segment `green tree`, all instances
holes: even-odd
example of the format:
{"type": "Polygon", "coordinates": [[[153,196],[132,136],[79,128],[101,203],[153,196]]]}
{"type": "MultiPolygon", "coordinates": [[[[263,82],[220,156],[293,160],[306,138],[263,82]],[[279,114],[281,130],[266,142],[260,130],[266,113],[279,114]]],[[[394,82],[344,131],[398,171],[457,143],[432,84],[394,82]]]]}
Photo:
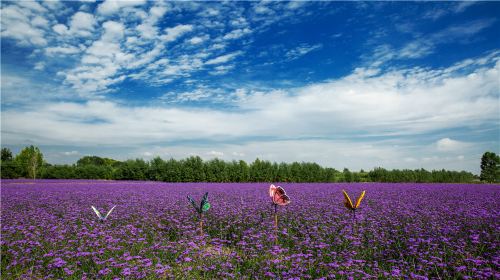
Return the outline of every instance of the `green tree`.
{"type": "Polygon", "coordinates": [[[205,177],[204,165],[203,160],[198,156],[193,156],[181,161],[182,165],[183,177],[183,181],[188,182],[200,182],[205,181],[205,177]]]}
{"type": "Polygon", "coordinates": [[[105,161],[103,158],[96,156],[84,156],[78,160],[76,164],[79,166],[88,165],[95,165],[100,166],[105,165],[105,161]]]}
{"type": "Polygon", "coordinates": [[[353,176],[351,172],[350,172],[348,168],[344,168],[343,171],[343,175],[345,183],[346,182],[352,182],[353,180],[353,176]]]}
{"type": "Polygon", "coordinates": [[[148,176],[149,180],[158,181],[162,181],[164,178],[167,171],[167,167],[165,161],[159,157],[158,156],[154,158],[149,162],[150,169],[149,167],[149,169],[148,176]]]}
{"type": "Polygon", "coordinates": [[[500,156],[499,156],[492,152],[485,152],[482,157],[480,166],[481,168],[481,172],[480,177],[481,181],[492,182],[500,182],[500,156]]]}
{"type": "Polygon", "coordinates": [[[182,180],[182,167],[180,162],[172,158],[165,162],[165,172],[163,175],[163,181],[170,182],[181,182],[182,180]]]}
{"type": "Polygon", "coordinates": [[[2,162],[7,161],[11,161],[13,157],[11,152],[10,149],[4,147],[4,148],[1,149],[1,160],[2,162]]]}
{"type": "Polygon", "coordinates": [[[80,176],[76,176],[75,171],[76,170],[75,166],[67,165],[48,165],[44,168],[43,169],[40,177],[46,179],[67,179],[80,178],[84,178],[81,174],[77,174],[80,176]]]}
{"type": "Polygon", "coordinates": [[[8,160],[6,161],[1,161],[1,178],[4,179],[13,179],[18,178],[20,177],[22,172],[21,168],[18,163],[13,160],[8,160]]]}
{"type": "MultiPolygon", "coordinates": [[[[149,164],[142,159],[137,159],[133,160],[128,160],[121,163],[115,172],[115,178],[123,180],[146,180],[148,177],[149,164]]],[[[95,169],[91,172],[100,172],[96,174],[105,174],[104,170],[99,169],[95,169]]],[[[100,168],[110,168],[107,166],[103,166],[100,168]]],[[[94,165],[86,165],[85,167],[90,167],[94,165]]],[[[95,165],[93,167],[100,167],[95,165]]],[[[97,175],[100,176],[102,175],[97,175]]]]}
{"type": "Polygon", "coordinates": [[[16,157],[15,161],[21,168],[22,172],[22,176],[27,176],[31,178],[36,179],[37,174],[40,173],[40,169],[43,164],[43,155],[40,151],[38,147],[32,145],[24,148],[16,157]]]}
{"type": "Polygon", "coordinates": [[[228,164],[224,162],[224,161],[217,158],[215,158],[210,160],[205,163],[205,169],[206,177],[207,181],[212,182],[229,182],[229,172],[230,172],[228,164]]]}

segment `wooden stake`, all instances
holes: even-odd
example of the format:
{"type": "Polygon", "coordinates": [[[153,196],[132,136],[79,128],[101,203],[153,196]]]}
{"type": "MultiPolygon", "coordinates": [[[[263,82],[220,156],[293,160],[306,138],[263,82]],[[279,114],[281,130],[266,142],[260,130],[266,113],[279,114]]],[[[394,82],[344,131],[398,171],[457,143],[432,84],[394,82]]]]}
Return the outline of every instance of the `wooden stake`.
{"type": "Polygon", "coordinates": [[[355,225],[356,223],[356,217],[355,210],[356,209],[352,210],[353,214],[353,219],[351,231],[351,234],[353,234],[355,225]]]}
{"type": "Polygon", "coordinates": [[[203,219],[202,221],[203,216],[201,212],[199,216],[200,220],[200,235],[203,236],[203,219]]]}
{"type": "Polygon", "coordinates": [[[275,241],[277,244],[278,240],[278,221],[277,208],[277,204],[274,204],[274,212],[275,224],[274,222],[275,226],[275,241]]]}

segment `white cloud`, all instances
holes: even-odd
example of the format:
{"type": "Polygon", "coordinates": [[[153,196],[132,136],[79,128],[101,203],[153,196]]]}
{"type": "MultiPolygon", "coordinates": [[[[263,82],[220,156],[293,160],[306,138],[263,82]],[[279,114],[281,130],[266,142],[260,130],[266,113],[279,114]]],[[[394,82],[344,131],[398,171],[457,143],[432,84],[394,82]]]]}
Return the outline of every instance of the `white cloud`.
{"type": "Polygon", "coordinates": [[[224,153],[222,152],[212,150],[208,152],[205,154],[212,157],[223,157],[224,155],[224,153]]]}
{"type": "MultiPolygon", "coordinates": [[[[232,105],[240,107],[239,111],[221,111],[213,109],[204,109],[149,107],[129,107],[110,102],[66,103],[49,104],[19,111],[5,110],[2,114],[2,119],[8,119],[4,130],[20,132],[5,138],[6,143],[16,143],[23,133],[31,133],[43,144],[56,143],[75,144],[74,141],[95,145],[119,143],[123,145],[143,144],[165,140],[200,139],[234,139],[259,135],[267,137],[279,136],[284,138],[305,137],[315,137],[326,138],[349,135],[354,131],[365,137],[384,136],[416,135],[460,127],[472,127],[497,124],[499,107],[498,96],[500,65],[499,57],[490,57],[488,65],[481,59],[458,66],[437,70],[426,70],[419,69],[395,70],[373,76],[366,76],[360,71],[337,80],[309,85],[289,91],[277,90],[264,92],[248,91],[238,95],[240,99],[230,101],[232,105]],[[91,122],[95,119],[101,119],[96,123],[91,122]]],[[[117,71],[110,64],[74,73],[76,80],[88,81],[94,84],[115,82],[111,78],[117,71]]],[[[178,95],[187,100],[201,100],[207,91],[217,98],[225,93],[202,90],[178,95]]],[[[451,149],[457,141],[445,138],[438,143],[441,150],[451,149]]]]}
{"type": "Polygon", "coordinates": [[[192,91],[177,93],[167,93],[163,95],[160,99],[171,103],[187,102],[192,101],[197,101],[208,98],[212,96],[211,92],[202,88],[199,88],[193,91],[192,91]]]}
{"type": "Polygon", "coordinates": [[[454,12],[459,13],[463,12],[464,11],[471,6],[478,3],[476,2],[478,1],[458,1],[453,9],[454,12]]]}
{"type": "Polygon", "coordinates": [[[96,21],[93,15],[91,14],[79,11],[80,12],[75,13],[72,17],[69,24],[69,33],[75,35],[84,37],[88,37],[92,35],[92,32],[96,23],[96,21]]]}
{"type": "Polygon", "coordinates": [[[58,47],[49,47],[45,49],[46,54],[49,56],[57,55],[59,54],[64,55],[77,54],[81,52],[82,51],[78,48],[73,46],[60,46],[58,47]]]}
{"type": "Polygon", "coordinates": [[[244,157],[245,155],[245,153],[237,152],[232,152],[231,155],[235,157],[244,157]]]}
{"type": "Polygon", "coordinates": [[[68,156],[72,156],[81,154],[77,151],[75,150],[71,151],[63,152],[63,155],[68,156]]]}
{"type": "Polygon", "coordinates": [[[235,51],[237,52],[230,53],[225,55],[219,56],[215,58],[209,60],[205,62],[205,64],[210,65],[226,63],[232,60],[239,55],[243,54],[242,53],[242,51],[235,51]]]}
{"type": "Polygon", "coordinates": [[[433,52],[434,44],[434,42],[426,40],[415,40],[405,45],[399,52],[398,58],[405,58],[414,59],[426,56],[433,52]]]}
{"type": "Polygon", "coordinates": [[[35,2],[31,3],[25,1],[21,1],[17,3],[24,7],[19,7],[15,5],[8,5],[6,6],[2,5],[1,14],[1,35],[2,37],[14,39],[17,43],[23,46],[43,46],[47,45],[46,34],[44,28],[47,20],[40,16],[33,16],[32,10],[45,9],[35,2]]]}
{"type": "Polygon", "coordinates": [[[208,35],[205,35],[201,36],[196,36],[188,40],[188,42],[194,45],[200,44],[206,42],[209,38],[209,36],[208,35]]]}
{"type": "Polygon", "coordinates": [[[124,32],[125,28],[123,24],[124,23],[113,21],[106,21],[108,22],[104,22],[103,26],[104,30],[104,33],[101,39],[101,40],[110,42],[114,41],[118,41],[122,39],[124,35],[124,32]]]}
{"type": "Polygon", "coordinates": [[[123,8],[132,7],[143,5],[147,1],[143,0],[106,0],[98,6],[97,11],[100,14],[105,16],[109,16],[114,14],[118,12],[123,8]]]}
{"type": "Polygon", "coordinates": [[[285,55],[286,56],[288,60],[294,60],[299,58],[311,52],[319,49],[322,48],[322,44],[309,45],[307,44],[303,44],[301,45],[288,51],[285,55]]]}
{"type": "Polygon", "coordinates": [[[32,19],[31,24],[34,26],[38,27],[47,28],[49,25],[49,21],[46,19],[40,16],[36,16],[32,19]]]}
{"type": "Polygon", "coordinates": [[[463,149],[469,146],[469,144],[464,142],[459,141],[448,138],[442,138],[436,142],[436,146],[439,151],[448,152],[458,151],[463,152],[463,149]]]}
{"type": "Polygon", "coordinates": [[[65,83],[70,85],[81,94],[86,95],[91,95],[97,92],[108,92],[111,85],[118,83],[124,80],[126,76],[120,74],[120,70],[131,61],[135,57],[131,54],[128,54],[122,51],[120,43],[124,38],[125,27],[123,23],[114,21],[107,21],[102,24],[104,30],[100,39],[92,43],[85,51],[81,59],[81,64],[71,70],[57,73],[65,77],[65,83]]]}
{"type": "Polygon", "coordinates": [[[67,33],[69,31],[67,27],[65,26],[67,25],[61,24],[57,24],[52,27],[52,28],[55,32],[61,35],[63,35],[67,33]]]}
{"type": "Polygon", "coordinates": [[[142,38],[145,39],[149,40],[157,38],[156,37],[158,32],[158,28],[155,26],[160,18],[162,18],[167,11],[167,8],[163,6],[154,6],[150,9],[149,14],[141,24],[137,26],[137,29],[140,33],[142,38]]]}
{"type": "MultiPolygon", "coordinates": [[[[130,107],[111,102],[95,101],[84,103],[51,103],[27,107],[22,110],[10,109],[2,110],[2,130],[10,132],[2,134],[4,144],[23,143],[27,134],[31,135],[30,140],[42,145],[64,145],[128,147],[138,145],[146,147],[155,143],[169,141],[198,140],[218,143],[207,149],[189,145],[176,144],[173,156],[184,157],[191,153],[205,155],[213,151],[223,154],[226,159],[239,159],[252,160],[256,157],[277,161],[315,161],[321,164],[341,168],[340,164],[347,164],[350,169],[369,169],[379,165],[388,168],[437,168],[477,170],[478,158],[485,144],[470,144],[455,139],[451,135],[436,141],[422,141],[419,135],[461,127],[468,127],[472,133],[478,126],[494,127],[498,125],[500,56],[489,56],[470,61],[461,62],[448,68],[435,70],[411,69],[391,71],[373,76],[360,71],[333,81],[318,83],[295,89],[290,92],[281,90],[262,92],[241,89],[234,96],[240,97],[233,104],[241,109],[234,111],[222,111],[214,109],[177,108],[157,106],[130,107]],[[389,136],[390,141],[370,140],[374,136],[389,136]],[[256,136],[264,137],[262,141],[238,141],[256,136]]],[[[185,94],[182,98],[204,99],[201,92],[185,94]]],[[[148,150],[154,154],[163,154],[167,151],[148,150]]],[[[205,90],[215,97],[220,93],[205,90]]]]}
{"type": "Polygon", "coordinates": [[[35,63],[34,69],[37,70],[42,71],[44,70],[46,65],[45,66],[45,62],[42,61],[40,62],[35,63]]]}
{"type": "Polygon", "coordinates": [[[22,7],[26,8],[34,12],[41,13],[46,13],[47,11],[47,9],[45,8],[37,2],[33,1],[20,1],[16,4],[22,7]]]}
{"type": "Polygon", "coordinates": [[[248,34],[252,33],[252,31],[248,28],[244,28],[240,29],[237,29],[233,30],[225,35],[223,37],[224,40],[231,40],[240,38],[248,34]]]}
{"type": "Polygon", "coordinates": [[[176,39],[189,32],[193,30],[193,26],[191,25],[186,25],[182,24],[174,27],[164,29],[166,34],[161,36],[161,39],[167,42],[175,41],[176,39]]]}
{"type": "Polygon", "coordinates": [[[272,15],[275,13],[273,9],[269,8],[267,5],[268,2],[267,2],[262,1],[258,3],[258,4],[254,6],[254,11],[258,14],[272,15]]]}
{"type": "Polygon", "coordinates": [[[419,35],[413,40],[405,44],[401,48],[396,49],[386,44],[380,45],[374,49],[373,54],[368,57],[368,60],[372,61],[372,66],[377,67],[388,61],[395,59],[417,59],[427,56],[435,51],[436,46],[446,44],[453,42],[460,42],[467,43],[467,39],[472,36],[491,26],[496,20],[492,19],[483,19],[479,20],[471,21],[463,24],[453,25],[433,33],[427,34],[424,36],[419,35]]]}
{"type": "Polygon", "coordinates": [[[225,74],[231,70],[235,68],[235,65],[220,65],[215,67],[214,66],[214,71],[211,71],[210,74],[215,75],[221,75],[225,74]]]}
{"type": "Polygon", "coordinates": [[[427,11],[423,14],[423,18],[425,19],[429,19],[436,20],[442,17],[451,13],[460,13],[464,11],[471,6],[477,3],[475,2],[477,1],[457,1],[451,4],[443,7],[431,9],[427,11]]]}

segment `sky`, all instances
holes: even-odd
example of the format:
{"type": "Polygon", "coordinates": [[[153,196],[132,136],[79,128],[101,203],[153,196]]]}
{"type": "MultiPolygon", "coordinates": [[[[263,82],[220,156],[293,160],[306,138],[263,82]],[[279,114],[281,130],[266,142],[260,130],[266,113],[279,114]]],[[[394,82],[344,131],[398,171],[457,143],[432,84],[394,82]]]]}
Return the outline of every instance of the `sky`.
{"type": "Polygon", "coordinates": [[[271,1],[233,2],[209,2],[108,1],[1,2],[1,144],[16,153],[28,145],[38,145],[49,163],[73,163],[82,156],[95,155],[123,160],[137,158],[149,160],[156,156],[179,159],[195,155],[204,159],[243,160],[250,162],[257,158],[279,162],[313,162],[338,169],[369,170],[375,167],[465,170],[478,174],[481,155],[487,151],[500,153],[500,2],[279,2],[271,1]]]}

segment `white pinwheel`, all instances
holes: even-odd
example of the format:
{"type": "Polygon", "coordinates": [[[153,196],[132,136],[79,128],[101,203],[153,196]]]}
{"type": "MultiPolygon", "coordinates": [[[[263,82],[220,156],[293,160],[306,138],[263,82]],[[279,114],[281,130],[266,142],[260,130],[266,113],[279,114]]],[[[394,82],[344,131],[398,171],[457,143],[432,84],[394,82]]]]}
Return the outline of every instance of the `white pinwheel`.
{"type": "Polygon", "coordinates": [[[91,207],[95,213],[98,217],[100,221],[105,221],[114,209],[116,206],[116,205],[114,206],[109,210],[105,216],[102,215],[96,208],[97,207],[91,206],[91,207]]]}

